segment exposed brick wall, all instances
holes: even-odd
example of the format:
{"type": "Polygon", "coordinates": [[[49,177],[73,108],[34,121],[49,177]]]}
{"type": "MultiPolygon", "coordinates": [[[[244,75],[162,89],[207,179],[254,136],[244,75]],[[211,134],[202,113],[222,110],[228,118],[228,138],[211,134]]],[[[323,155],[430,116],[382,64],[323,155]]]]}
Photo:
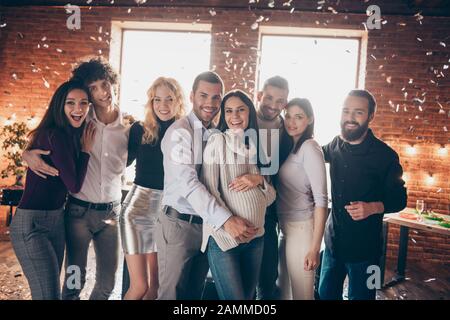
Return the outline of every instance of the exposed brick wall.
{"type": "MultiPolygon", "coordinates": [[[[31,115],[42,116],[49,99],[56,87],[70,75],[71,64],[80,58],[101,53],[105,57],[109,56],[110,19],[123,20],[204,23],[212,23],[211,67],[223,76],[227,89],[239,88],[253,93],[258,69],[258,31],[249,28],[260,15],[268,19],[259,25],[293,26],[298,27],[363,29],[362,23],[368,18],[364,15],[304,12],[234,9],[215,9],[216,15],[211,15],[208,8],[133,8],[129,14],[127,8],[82,8],[82,30],[69,31],[65,26],[67,15],[62,7],[10,7],[1,9],[2,19],[8,24],[0,30],[0,124],[15,112],[17,120],[26,119],[31,115]]],[[[371,30],[369,34],[365,85],[376,96],[379,106],[373,126],[374,132],[398,152],[408,179],[408,207],[414,207],[416,199],[423,199],[438,212],[450,214],[450,183],[447,176],[450,172],[450,149],[448,129],[450,129],[450,90],[449,69],[443,65],[450,65],[450,18],[438,17],[426,17],[420,22],[414,16],[383,16],[387,21],[380,30],[371,30]],[[416,143],[417,154],[413,156],[407,154],[406,149],[410,143],[416,143]],[[434,185],[426,186],[425,181],[427,173],[432,173],[435,179],[434,185]],[[441,156],[437,153],[440,144],[447,144],[447,155],[441,156]]],[[[450,237],[439,236],[425,232],[411,232],[409,260],[426,260],[450,264],[450,237]]],[[[395,256],[398,245],[398,227],[390,227],[388,256],[395,256]]],[[[0,220],[5,216],[3,207],[0,220]]]]}

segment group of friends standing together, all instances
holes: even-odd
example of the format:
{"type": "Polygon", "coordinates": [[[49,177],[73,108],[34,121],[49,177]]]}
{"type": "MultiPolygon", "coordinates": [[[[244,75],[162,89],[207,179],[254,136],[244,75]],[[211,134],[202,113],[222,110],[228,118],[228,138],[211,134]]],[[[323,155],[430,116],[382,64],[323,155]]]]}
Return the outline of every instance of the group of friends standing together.
{"type": "Polygon", "coordinates": [[[367,90],[351,90],[342,105],[341,134],[322,147],[314,139],[315,116],[311,103],[302,97],[288,100],[289,88],[286,79],[277,76],[267,79],[257,97],[256,107],[248,94],[240,90],[224,91],[223,81],[217,73],[206,71],[195,78],[190,95],[192,111],[186,115],[183,91],[176,79],[161,77],[149,87],[144,119],[127,126],[116,102],[118,76],[106,61],[96,58],[79,64],[73,71],[73,77],[57,89],[41,122],[30,134],[29,144],[22,155],[28,166],[24,193],[14,216],[10,231],[13,247],[29,283],[33,299],[78,299],[85,283],[88,248],[93,241],[96,258],[95,286],[90,296],[92,300],[108,299],[114,288],[121,241],[130,277],[130,286],[123,299],[201,300],[207,274],[210,269],[219,299],[314,299],[315,271],[320,264],[320,281],[316,284],[320,299],[342,299],[344,278],[349,278],[348,299],[375,299],[375,290],[367,286],[368,266],[379,264],[382,243],[381,234],[383,213],[401,211],[406,205],[406,193],[398,154],[374,135],[368,126],[376,114],[376,101],[367,90]],[[122,203],[122,176],[126,167],[136,160],[136,176],[132,187],[122,203]],[[332,207],[329,215],[325,162],[330,164],[332,207]],[[59,280],[64,258],[66,274],[62,287],[59,280]],[[79,284],[71,278],[73,270],[80,272],[79,284]],[[266,170],[274,163],[279,164],[279,170],[266,170]],[[321,258],[320,251],[323,238],[326,245],[321,258]]]}

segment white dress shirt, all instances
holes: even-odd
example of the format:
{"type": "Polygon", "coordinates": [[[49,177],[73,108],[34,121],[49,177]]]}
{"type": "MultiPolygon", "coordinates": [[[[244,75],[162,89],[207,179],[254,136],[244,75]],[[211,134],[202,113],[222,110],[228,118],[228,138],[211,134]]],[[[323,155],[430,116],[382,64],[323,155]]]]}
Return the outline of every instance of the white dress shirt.
{"type": "Polygon", "coordinates": [[[119,114],[115,121],[106,125],[97,118],[94,108],[91,108],[86,121],[92,120],[96,127],[96,133],[94,143],[92,149],[89,153],[90,157],[86,176],[80,192],[75,194],[71,194],[74,198],[94,203],[106,203],[121,200],[122,194],[121,190],[122,184],[121,179],[126,167],[128,147],[129,126],[125,125],[120,111],[118,108],[119,114]]]}
{"type": "Polygon", "coordinates": [[[168,128],[161,142],[161,148],[163,153],[164,177],[164,190],[162,204],[173,208],[181,213],[201,216],[205,222],[212,226],[215,230],[219,229],[232,214],[228,209],[220,205],[214,197],[199,180],[199,173],[201,168],[203,153],[203,149],[211,131],[204,127],[192,110],[187,116],[178,120],[168,128]]]}

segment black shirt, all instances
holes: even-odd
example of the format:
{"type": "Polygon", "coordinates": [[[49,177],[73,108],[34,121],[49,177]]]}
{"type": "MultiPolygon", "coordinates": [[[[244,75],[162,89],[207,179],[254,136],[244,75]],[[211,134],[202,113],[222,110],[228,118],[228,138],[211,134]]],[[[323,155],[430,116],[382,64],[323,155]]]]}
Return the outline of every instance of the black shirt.
{"type": "Polygon", "coordinates": [[[136,158],[136,173],[134,183],[140,186],[159,190],[163,190],[164,182],[163,156],[160,143],[167,129],[174,121],[174,119],[163,121],[157,119],[159,126],[159,133],[157,141],[151,144],[142,144],[142,137],[144,133],[144,129],[141,122],[135,122],[130,129],[128,148],[128,155],[127,166],[131,164],[136,158]]]}
{"type": "Polygon", "coordinates": [[[377,202],[384,202],[384,213],[390,213],[399,211],[406,207],[407,199],[406,189],[402,177],[402,170],[397,153],[383,142],[375,137],[370,129],[362,143],[355,145],[349,144],[339,137],[334,138],[332,142],[323,147],[325,161],[330,163],[331,188],[332,198],[332,212],[327,221],[325,231],[325,244],[335,258],[345,262],[361,262],[380,258],[382,242],[382,224],[383,214],[374,214],[363,220],[354,221],[344,207],[352,201],[377,202]]]}

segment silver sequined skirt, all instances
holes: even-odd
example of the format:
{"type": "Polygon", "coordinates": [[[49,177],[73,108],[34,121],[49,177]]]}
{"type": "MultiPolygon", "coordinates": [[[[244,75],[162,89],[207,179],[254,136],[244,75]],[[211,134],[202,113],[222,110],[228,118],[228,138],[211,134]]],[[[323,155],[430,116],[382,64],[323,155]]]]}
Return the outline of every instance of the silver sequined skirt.
{"type": "Polygon", "coordinates": [[[156,243],[156,220],[162,210],[161,203],[163,191],[142,187],[134,184],[123,203],[120,218],[120,229],[122,245],[125,254],[144,254],[157,252],[156,243]]]}

